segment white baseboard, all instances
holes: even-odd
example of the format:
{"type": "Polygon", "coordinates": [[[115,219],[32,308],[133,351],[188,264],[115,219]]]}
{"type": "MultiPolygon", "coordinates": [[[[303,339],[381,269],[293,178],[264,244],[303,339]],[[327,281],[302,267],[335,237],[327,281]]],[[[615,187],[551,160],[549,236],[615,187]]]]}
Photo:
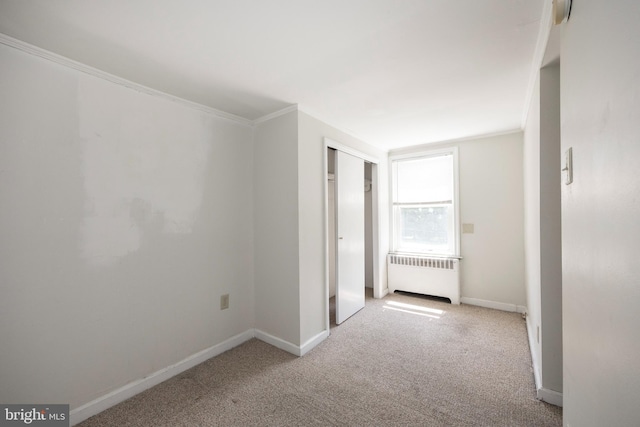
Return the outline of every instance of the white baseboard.
{"type": "Polygon", "coordinates": [[[533,369],[535,386],[537,390],[541,389],[541,375],[539,367],[541,362],[538,360],[537,353],[535,350],[537,348],[536,343],[536,330],[534,326],[530,322],[531,317],[527,315],[526,320],[527,334],[529,342],[529,346],[532,360],[532,365],[533,369]]]}
{"type": "Polygon", "coordinates": [[[301,356],[301,347],[279,338],[257,329],[255,331],[255,338],[256,338],[269,344],[280,349],[288,352],[297,356],[301,356]]]}
{"type": "Polygon", "coordinates": [[[537,388],[537,397],[538,399],[551,404],[561,407],[563,406],[563,394],[555,391],[543,388],[537,388]]]}
{"type": "Polygon", "coordinates": [[[326,330],[319,333],[300,346],[291,343],[260,330],[256,329],[255,332],[255,338],[256,338],[282,350],[286,351],[297,356],[303,356],[314,348],[329,336],[329,331],[326,330]]]}
{"type": "Polygon", "coordinates": [[[487,308],[495,309],[503,311],[511,312],[524,313],[526,312],[526,308],[527,307],[513,304],[480,299],[465,297],[461,297],[460,302],[464,304],[479,306],[487,308]]]}
{"type": "Polygon", "coordinates": [[[306,354],[326,339],[329,335],[329,331],[326,330],[319,333],[304,343],[300,348],[300,356],[304,356],[306,354]]]}
{"type": "Polygon", "coordinates": [[[541,378],[540,365],[535,348],[536,348],[535,339],[536,334],[535,329],[530,323],[530,317],[527,317],[526,325],[527,327],[527,334],[529,342],[529,346],[531,354],[533,371],[536,390],[536,399],[561,407],[563,406],[563,394],[553,390],[547,389],[541,386],[542,382],[541,378]]]}
{"type": "Polygon", "coordinates": [[[267,343],[297,356],[303,356],[323,341],[329,336],[329,331],[323,331],[310,339],[300,347],[257,329],[250,329],[220,343],[192,355],[175,364],[155,372],[146,377],[132,382],[96,399],[70,411],[70,425],[75,425],[105,410],[150,388],[207,360],[233,348],[255,337],[267,343]]]}
{"type": "Polygon", "coordinates": [[[70,411],[70,425],[75,425],[121,402],[158,384],[195,366],[205,361],[237,346],[254,337],[254,330],[250,329],[213,346],[192,355],[175,364],[155,372],[144,378],[132,382],[109,393],[70,411]]]}

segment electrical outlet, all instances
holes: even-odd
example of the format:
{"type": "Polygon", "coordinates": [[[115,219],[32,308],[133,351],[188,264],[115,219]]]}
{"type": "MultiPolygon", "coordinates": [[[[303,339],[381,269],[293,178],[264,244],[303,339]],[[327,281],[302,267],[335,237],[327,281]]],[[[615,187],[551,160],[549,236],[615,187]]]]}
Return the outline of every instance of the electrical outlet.
{"type": "Polygon", "coordinates": [[[229,294],[225,294],[220,297],[220,309],[223,310],[224,310],[229,308],[229,294]]]}

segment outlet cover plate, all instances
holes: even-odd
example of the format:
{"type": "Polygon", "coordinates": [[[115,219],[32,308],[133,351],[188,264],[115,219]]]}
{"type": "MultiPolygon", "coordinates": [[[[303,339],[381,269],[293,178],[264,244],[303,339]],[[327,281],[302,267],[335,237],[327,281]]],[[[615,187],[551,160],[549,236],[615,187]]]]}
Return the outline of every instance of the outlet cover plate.
{"type": "Polygon", "coordinates": [[[224,310],[229,308],[229,294],[225,294],[220,297],[220,309],[223,310],[224,310]]]}

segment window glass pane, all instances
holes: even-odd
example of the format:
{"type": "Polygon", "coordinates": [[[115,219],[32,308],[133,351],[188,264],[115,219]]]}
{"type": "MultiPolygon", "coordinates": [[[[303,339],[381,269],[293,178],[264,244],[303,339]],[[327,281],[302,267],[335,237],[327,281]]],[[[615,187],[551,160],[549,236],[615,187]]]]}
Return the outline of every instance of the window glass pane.
{"type": "Polygon", "coordinates": [[[453,207],[449,205],[427,206],[396,206],[397,234],[397,250],[405,252],[426,253],[437,253],[444,254],[453,252],[454,235],[453,224],[453,207]]]}
{"type": "Polygon", "coordinates": [[[452,201],[454,192],[452,155],[441,155],[439,156],[397,161],[396,166],[396,202],[403,203],[428,202],[441,201],[452,201]]]}

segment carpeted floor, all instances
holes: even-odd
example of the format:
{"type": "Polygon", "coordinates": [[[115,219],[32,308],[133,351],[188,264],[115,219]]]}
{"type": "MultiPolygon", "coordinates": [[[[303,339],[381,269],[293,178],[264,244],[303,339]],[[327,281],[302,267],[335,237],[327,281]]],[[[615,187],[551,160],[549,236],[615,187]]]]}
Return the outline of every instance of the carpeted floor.
{"type": "Polygon", "coordinates": [[[562,426],[562,409],[536,400],[525,324],[520,315],[466,305],[454,306],[444,302],[413,296],[393,294],[379,301],[368,296],[366,307],[339,327],[332,324],[330,337],[304,357],[298,358],[255,339],[201,364],[82,423],[81,427],[106,426],[536,426],[562,426]]]}

